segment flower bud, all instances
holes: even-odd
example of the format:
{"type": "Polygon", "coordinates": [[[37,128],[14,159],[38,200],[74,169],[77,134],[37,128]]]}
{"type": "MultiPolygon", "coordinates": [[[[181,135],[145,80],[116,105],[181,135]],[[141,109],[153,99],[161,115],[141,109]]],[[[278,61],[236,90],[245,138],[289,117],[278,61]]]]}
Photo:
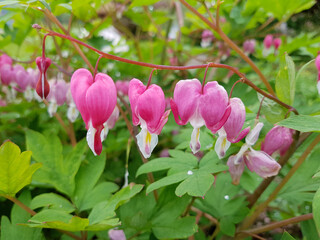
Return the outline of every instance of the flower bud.
{"type": "Polygon", "coordinates": [[[255,47],[256,43],[254,39],[250,39],[252,40],[246,40],[243,44],[243,48],[244,52],[248,54],[252,54],[255,50],[255,47]]]}
{"type": "Polygon", "coordinates": [[[275,40],[274,38],[273,44],[275,48],[276,51],[280,46],[282,42],[281,38],[276,38],[275,40]]]}
{"type": "Polygon", "coordinates": [[[48,96],[50,89],[49,83],[48,83],[47,79],[46,72],[48,68],[51,64],[51,59],[49,58],[37,57],[36,59],[36,63],[40,72],[40,73],[37,85],[36,86],[36,91],[39,96],[43,99],[44,99],[48,96]]]}
{"type": "Polygon", "coordinates": [[[292,142],[293,142],[292,135],[292,130],[285,127],[279,126],[275,126],[269,131],[265,137],[265,138],[261,145],[261,150],[265,152],[271,156],[275,153],[277,153],[283,156],[289,148],[292,142]]]}
{"type": "Polygon", "coordinates": [[[201,42],[201,47],[205,48],[210,46],[213,40],[214,40],[214,36],[212,32],[209,30],[205,30],[202,32],[201,39],[202,39],[201,42]]]}
{"type": "Polygon", "coordinates": [[[265,48],[268,49],[272,46],[273,40],[273,36],[270,34],[268,34],[265,38],[263,42],[265,48]]]}
{"type": "Polygon", "coordinates": [[[126,237],[123,230],[119,230],[111,229],[110,231],[109,229],[108,235],[110,239],[111,240],[126,240],[126,237]]]}
{"type": "Polygon", "coordinates": [[[120,93],[125,96],[129,95],[128,94],[129,86],[129,81],[116,81],[115,85],[118,92],[119,93],[120,93]]]}
{"type": "Polygon", "coordinates": [[[242,156],[238,164],[235,163],[236,157],[237,159],[236,155],[233,155],[229,157],[227,164],[229,167],[229,171],[232,179],[232,183],[236,185],[238,185],[240,181],[240,179],[242,175],[244,170],[245,164],[243,157],[242,156]]]}
{"type": "Polygon", "coordinates": [[[251,172],[255,172],[260,176],[264,178],[270,177],[278,174],[278,173],[281,168],[280,164],[279,164],[270,156],[266,153],[262,151],[256,151],[252,149],[251,150],[251,151],[246,152],[244,155],[244,159],[246,164],[248,168],[251,172]]]}

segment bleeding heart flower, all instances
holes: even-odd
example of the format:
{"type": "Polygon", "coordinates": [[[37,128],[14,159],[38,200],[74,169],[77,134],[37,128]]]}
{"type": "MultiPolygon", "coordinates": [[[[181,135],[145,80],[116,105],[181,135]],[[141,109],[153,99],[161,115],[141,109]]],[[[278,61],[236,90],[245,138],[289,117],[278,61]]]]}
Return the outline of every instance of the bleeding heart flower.
{"type": "Polygon", "coordinates": [[[318,52],[318,56],[316,58],[315,63],[316,67],[318,70],[318,74],[317,87],[319,95],[320,93],[320,52],[318,52]]]}
{"type": "Polygon", "coordinates": [[[12,61],[13,62],[11,58],[12,57],[7,56],[9,55],[4,54],[0,56],[0,66],[5,64],[12,65],[12,61]]]}
{"type": "Polygon", "coordinates": [[[225,123],[230,115],[231,109],[228,105],[228,95],[225,89],[216,82],[217,81],[207,83],[204,87],[202,92],[202,87],[200,81],[196,78],[191,80],[182,80],[177,83],[174,92],[174,99],[170,102],[172,111],[176,122],[180,125],[184,125],[189,122],[194,127],[191,137],[190,148],[194,154],[198,152],[201,146],[199,141],[200,133],[200,127],[204,125],[214,133],[216,133],[225,123]],[[181,121],[179,118],[180,115],[181,121]]]}
{"type": "Polygon", "coordinates": [[[6,64],[2,64],[4,65],[0,65],[0,75],[1,81],[3,85],[8,85],[13,81],[15,80],[15,72],[12,66],[13,65],[6,64]]]}
{"type": "Polygon", "coordinates": [[[36,91],[39,96],[43,99],[44,99],[48,96],[50,89],[49,82],[48,84],[46,73],[48,68],[51,64],[51,59],[49,58],[37,57],[36,59],[36,63],[40,72],[40,73],[37,85],[36,86],[36,91]]]}
{"type": "Polygon", "coordinates": [[[129,86],[129,81],[116,81],[115,85],[118,92],[125,96],[129,95],[128,94],[129,86]]]}
{"type": "Polygon", "coordinates": [[[265,48],[268,49],[272,46],[273,42],[273,36],[270,34],[268,34],[265,38],[263,42],[265,48]]]}
{"type": "Polygon", "coordinates": [[[235,164],[235,160],[236,156],[234,155],[233,155],[229,157],[227,164],[229,167],[229,171],[232,178],[232,183],[236,185],[238,185],[240,183],[240,179],[244,170],[245,164],[245,163],[242,156],[240,159],[239,164],[235,164]]]}
{"type": "Polygon", "coordinates": [[[252,149],[251,150],[251,151],[246,152],[244,155],[244,161],[248,168],[251,172],[255,172],[260,176],[264,178],[270,177],[278,174],[278,173],[281,168],[280,164],[279,164],[270,156],[266,153],[262,151],[256,151],[252,149]]]}
{"type": "Polygon", "coordinates": [[[292,130],[285,127],[279,126],[275,126],[269,131],[265,137],[265,138],[261,145],[261,150],[265,152],[271,156],[274,154],[279,154],[282,156],[286,153],[290,146],[293,141],[292,135],[293,131],[292,130]]]}
{"type": "Polygon", "coordinates": [[[100,155],[102,150],[101,132],[104,128],[104,124],[110,117],[116,105],[117,99],[116,87],[112,79],[108,75],[101,73],[96,74],[94,80],[91,73],[86,69],[82,69],[75,71],[71,78],[70,87],[72,96],[76,105],[79,110],[88,130],[87,135],[87,141],[90,148],[95,155],[100,155]]]}
{"type": "Polygon", "coordinates": [[[250,54],[254,53],[255,49],[256,41],[253,39],[249,39],[251,40],[246,40],[243,44],[243,49],[245,53],[250,54]]]}
{"type": "Polygon", "coordinates": [[[282,42],[281,38],[275,38],[273,42],[273,44],[275,48],[276,51],[280,46],[282,42]]]}
{"type": "Polygon", "coordinates": [[[57,79],[53,79],[49,81],[50,89],[51,89],[49,94],[48,94],[47,98],[49,102],[48,112],[51,118],[56,112],[57,110],[57,107],[63,105],[66,100],[67,96],[67,92],[69,88],[68,84],[62,79],[56,80],[57,79]]]}
{"type": "Polygon", "coordinates": [[[250,132],[250,126],[241,131],[242,128],[245,121],[246,115],[245,107],[241,99],[237,98],[231,98],[229,104],[231,108],[231,112],[229,118],[220,130],[218,130],[219,137],[218,138],[215,145],[215,150],[217,154],[220,159],[224,157],[226,152],[230,146],[230,142],[233,143],[239,142],[242,139],[250,132]]]}
{"type": "Polygon", "coordinates": [[[138,145],[141,152],[145,158],[149,158],[151,155],[151,153],[158,142],[158,135],[160,134],[163,127],[167,121],[171,110],[165,111],[165,97],[163,92],[161,88],[154,84],[150,85],[147,89],[140,80],[136,79],[131,79],[129,86],[129,99],[131,106],[133,123],[135,126],[139,125],[142,129],[140,133],[136,136],[138,145]]]}

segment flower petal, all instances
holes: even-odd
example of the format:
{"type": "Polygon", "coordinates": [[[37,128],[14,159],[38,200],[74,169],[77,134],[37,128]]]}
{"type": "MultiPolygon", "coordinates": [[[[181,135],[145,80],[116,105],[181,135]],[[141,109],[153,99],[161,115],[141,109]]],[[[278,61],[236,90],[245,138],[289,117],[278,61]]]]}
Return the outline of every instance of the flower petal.
{"type": "Polygon", "coordinates": [[[158,142],[158,135],[156,134],[151,134],[146,128],[142,128],[142,129],[138,135],[136,136],[137,140],[137,143],[141,152],[145,158],[149,158],[150,157],[153,150],[157,144],[158,142]]]}
{"type": "Polygon", "coordinates": [[[190,147],[193,153],[194,154],[195,154],[200,150],[201,146],[199,139],[200,137],[200,128],[193,128],[193,130],[191,136],[190,147]]]}
{"type": "Polygon", "coordinates": [[[215,151],[220,159],[223,159],[221,158],[225,157],[226,152],[230,146],[232,144],[227,140],[227,136],[225,131],[224,128],[221,128],[218,132],[219,136],[215,144],[215,151]]]}

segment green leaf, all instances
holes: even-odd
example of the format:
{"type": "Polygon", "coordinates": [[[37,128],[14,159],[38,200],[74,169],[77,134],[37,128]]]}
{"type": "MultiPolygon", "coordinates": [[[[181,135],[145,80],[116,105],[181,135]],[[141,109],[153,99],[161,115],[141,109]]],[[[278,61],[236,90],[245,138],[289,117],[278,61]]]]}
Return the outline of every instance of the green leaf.
{"type": "Polygon", "coordinates": [[[225,217],[221,218],[219,222],[220,230],[225,234],[232,237],[234,236],[236,228],[235,229],[235,224],[233,223],[229,217],[225,217]]]}
{"type": "Polygon", "coordinates": [[[294,115],[290,117],[279,122],[277,125],[283,126],[289,128],[303,132],[319,132],[320,130],[320,116],[318,115],[314,116],[302,115],[294,115]]]}
{"type": "Polygon", "coordinates": [[[294,100],[295,90],[295,67],[294,63],[291,58],[286,52],[281,58],[280,63],[280,69],[277,75],[276,80],[275,89],[276,87],[276,93],[279,99],[284,102],[290,105],[292,105],[294,100]]]}
{"type": "Polygon", "coordinates": [[[183,239],[188,237],[194,234],[198,229],[198,227],[196,223],[195,217],[187,217],[183,218],[170,221],[162,221],[164,222],[158,224],[152,228],[155,235],[158,239],[183,239]]]}
{"type": "Polygon", "coordinates": [[[315,222],[315,224],[319,234],[320,234],[320,187],[315,194],[314,197],[312,204],[313,218],[315,222]]]}
{"type": "Polygon", "coordinates": [[[59,191],[68,195],[68,196],[72,196],[75,186],[75,181],[74,179],[77,172],[81,163],[83,155],[87,148],[85,140],[78,142],[76,146],[68,154],[64,156],[62,153],[63,149],[62,145],[58,137],[54,135],[49,137],[45,137],[45,136],[39,133],[34,131],[28,130],[26,133],[26,142],[27,148],[33,152],[33,156],[34,160],[43,164],[43,166],[39,172],[34,176],[34,180],[45,183],[51,184],[59,191]]]}
{"type": "Polygon", "coordinates": [[[144,6],[151,5],[161,0],[133,0],[130,6],[131,8],[133,7],[144,6]]]}
{"type": "Polygon", "coordinates": [[[300,222],[301,230],[304,238],[307,240],[319,239],[319,235],[316,228],[315,223],[313,219],[308,219],[310,220],[300,222]]]}
{"type": "Polygon", "coordinates": [[[39,2],[41,2],[44,6],[46,8],[51,12],[51,9],[49,4],[44,0],[39,0],[39,2]]]}
{"type": "MultiPolygon", "coordinates": [[[[279,104],[272,100],[265,97],[262,103],[262,107],[261,112],[262,110],[263,115],[265,115],[267,120],[273,124],[278,122],[284,119],[285,115],[286,114],[288,110],[285,108],[279,105],[279,104]]],[[[258,93],[258,98],[261,103],[263,97],[262,95],[258,93]]]]}
{"type": "MultiPolygon", "coordinates": [[[[11,223],[7,216],[2,216],[1,221],[1,231],[0,238],[3,240],[26,239],[39,240],[45,240],[45,239],[40,229],[33,229],[22,226],[17,224],[25,223],[30,218],[30,214],[17,205],[14,205],[11,211],[11,217],[10,215],[11,223]]],[[[31,200],[31,195],[29,191],[26,191],[22,192],[18,199],[23,203],[28,206],[31,200]]]]}
{"type": "Polygon", "coordinates": [[[115,184],[110,182],[101,182],[100,184],[96,185],[105,167],[105,163],[106,159],[105,156],[93,156],[91,153],[87,158],[88,161],[84,161],[81,166],[75,178],[76,186],[74,193],[72,198],[79,211],[83,211],[91,208],[100,202],[108,200],[111,196],[111,193],[116,191],[119,187],[115,184]]]}
{"type": "Polygon", "coordinates": [[[312,59],[312,60],[302,66],[298,72],[296,76],[296,80],[297,82],[299,78],[302,73],[309,65],[314,63],[315,61],[315,59],[312,59]]]}
{"type": "Polygon", "coordinates": [[[114,227],[120,224],[117,218],[110,221],[105,221],[98,224],[89,225],[89,219],[71,215],[62,211],[55,210],[49,209],[51,210],[44,210],[40,212],[31,218],[28,222],[28,224],[23,224],[30,227],[43,228],[49,228],[75,232],[78,231],[87,231],[106,230],[114,227]]]}
{"type": "Polygon", "coordinates": [[[295,238],[291,236],[288,232],[285,231],[282,236],[280,240],[295,240],[295,238]]]}
{"type": "Polygon", "coordinates": [[[34,209],[42,207],[46,207],[49,209],[53,209],[63,211],[69,213],[73,212],[75,209],[75,208],[68,200],[61,196],[57,194],[53,193],[47,193],[39,195],[32,199],[30,206],[31,209],[34,209]]]}
{"type": "Polygon", "coordinates": [[[13,197],[20,190],[25,186],[31,183],[31,178],[35,171],[41,167],[40,163],[30,165],[31,151],[26,151],[21,153],[19,147],[12,142],[8,141],[0,146],[0,195],[9,196],[13,197]]]}
{"type": "Polygon", "coordinates": [[[89,215],[89,220],[91,224],[95,224],[108,219],[114,216],[115,215],[114,211],[121,205],[125,203],[142,190],[143,186],[144,185],[129,185],[113,195],[108,201],[99,203],[94,207],[89,215]]]}
{"type": "Polygon", "coordinates": [[[177,187],[175,192],[177,196],[181,196],[185,194],[186,193],[190,195],[191,196],[203,197],[212,185],[214,181],[214,177],[211,173],[207,173],[199,170],[197,171],[193,171],[193,174],[189,176],[181,183],[177,187]]]}

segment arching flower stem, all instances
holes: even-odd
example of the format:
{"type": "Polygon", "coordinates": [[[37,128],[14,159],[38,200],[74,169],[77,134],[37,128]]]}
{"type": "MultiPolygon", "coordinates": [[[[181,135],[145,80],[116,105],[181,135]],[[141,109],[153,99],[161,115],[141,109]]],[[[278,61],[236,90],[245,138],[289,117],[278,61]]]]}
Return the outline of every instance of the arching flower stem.
{"type": "Polygon", "coordinates": [[[95,67],[95,69],[93,75],[93,83],[95,80],[95,76],[96,76],[99,63],[99,62],[102,57],[101,54],[97,60],[95,67]]]}
{"type": "Polygon", "coordinates": [[[205,85],[206,77],[208,69],[210,66],[210,64],[207,64],[207,66],[205,70],[204,77],[202,84],[202,88],[201,92],[203,93],[203,90],[205,85]]]}
{"type": "Polygon", "coordinates": [[[149,87],[151,83],[152,77],[154,71],[158,69],[157,68],[153,68],[149,76],[148,82],[146,88],[147,90],[148,88],[149,87]]]}

